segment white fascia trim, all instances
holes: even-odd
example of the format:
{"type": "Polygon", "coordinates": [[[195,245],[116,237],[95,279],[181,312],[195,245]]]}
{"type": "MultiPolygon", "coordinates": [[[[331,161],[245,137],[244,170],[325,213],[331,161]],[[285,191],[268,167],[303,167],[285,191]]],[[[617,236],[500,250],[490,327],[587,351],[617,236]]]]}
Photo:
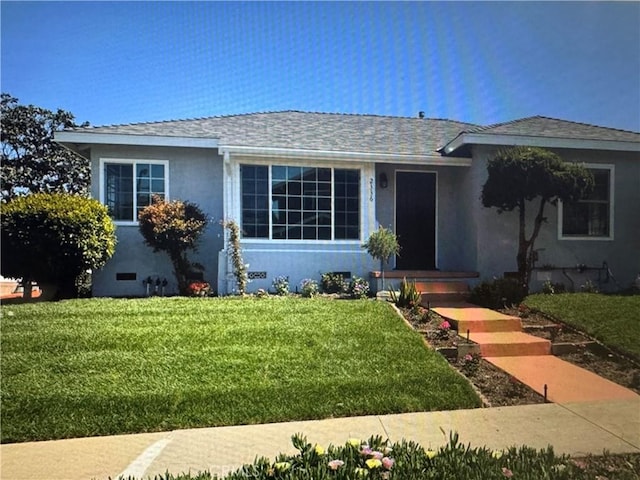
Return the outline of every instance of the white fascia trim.
{"type": "Polygon", "coordinates": [[[177,147],[206,148],[218,148],[218,138],[213,138],[170,136],[140,135],[95,133],[87,132],[67,132],[63,131],[54,133],[54,140],[59,143],[80,144],[100,144],[123,145],[146,146],[177,147]]]}
{"type": "Polygon", "coordinates": [[[218,148],[222,154],[233,154],[245,156],[253,156],[267,158],[305,158],[319,160],[333,160],[337,159],[358,160],[363,162],[382,163],[416,164],[423,165],[456,166],[470,167],[472,161],[470,158],[421,155],[412,155],[392,153],[387,154],[381,153],[375,153],[340,151],[329,151],[298,149],[290,149],[266,147],[257,147],[224,145],[218,148]]]}
{"type": "Polygon", "coordinates": [[[444,152],[448,154],[467,144],[494,145],[513,145],[538,147],[600,150],[640,152],[640,142],[632,142],[601,140],[575,139],[565,138],[545,137],[518,135],[503,135],[481,134],[463,134],[452,141],[444,148],[444,152]]]}

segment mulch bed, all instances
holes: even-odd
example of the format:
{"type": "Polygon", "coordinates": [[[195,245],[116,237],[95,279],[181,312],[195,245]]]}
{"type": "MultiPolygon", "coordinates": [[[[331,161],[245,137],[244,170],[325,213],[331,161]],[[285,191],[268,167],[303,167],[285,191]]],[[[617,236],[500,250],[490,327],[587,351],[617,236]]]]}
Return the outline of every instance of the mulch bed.
{"type": "MultiPolygon", "coordinates": [[[[486,404],[493,407],[544,403],[544,397],[517,380],[512,376],[480,358],[474,363],[473,368],[469,368],[468,361],[448,358],[449,363],[468,379],[484,398],[486,404]]],[[[580,347],[578,352],[559,355],[560,358],[633,390],[640,394],[640,365],[609,350],[597,343],[595,348],[580,347]]],[[[523,330],[527,333],[551,340],[555,343],[593,344],[593,339],[569,326],[552,320],[538,312],[529,310],[505,309],[502,313],[522,317],[523,330]]],[[[432,311],[420,310],[400,309],[404,317],[416,330],[422,334],[429,345],[435,349],[457,347],[468,342],[451,328],[447,328],[448,322],[443,325],[444,319],[432,311]]]]}

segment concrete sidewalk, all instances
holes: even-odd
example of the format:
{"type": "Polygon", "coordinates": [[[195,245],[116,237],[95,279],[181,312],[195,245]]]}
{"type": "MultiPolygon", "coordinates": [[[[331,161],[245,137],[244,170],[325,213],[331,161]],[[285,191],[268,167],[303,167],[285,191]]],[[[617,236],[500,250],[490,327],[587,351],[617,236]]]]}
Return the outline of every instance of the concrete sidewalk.
{"type": "Polygon", "coordinates": [[[346,418],[274,424],[194,429],[169,432],[2,445],[0,477],[5,480],[38,479],[102,479],[131,475],[141,478],[158,474],[206,470],[223,475],[246,463],[251,463],[257,455],[272,459],[280,452],[294,452],[289,438],[296,433],[303,433],[311,443],[339,445],[351,438],[365,439],[372,435],[379,435],[392,441],[407,439],[435,449],[448,441],[441,431],[458,431],[461,442],[498,449],[525,444],[538,449],[552,444],[556,452],[579,456],[602,453],[605,449],[613,453],[640,453],[640,397],[615,401],[533,405],[523,406],[346,418]]]}

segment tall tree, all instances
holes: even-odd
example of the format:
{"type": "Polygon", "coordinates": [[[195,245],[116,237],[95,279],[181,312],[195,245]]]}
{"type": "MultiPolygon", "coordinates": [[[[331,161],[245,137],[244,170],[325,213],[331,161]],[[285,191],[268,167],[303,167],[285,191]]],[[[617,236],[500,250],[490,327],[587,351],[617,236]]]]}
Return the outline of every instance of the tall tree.
{"type": "Polygon", "coordinates": [[[576,201],[592,190],[594,182],[593,177],[589,170],[578,164],[565,162],[555,153],[540,148],[524,147],[515,147],[501,150],[487,164],[488,178],[482,189],[481,199],[484,207],[497,207],[498,213],[518,209],[518,247],[517,258],[518,278],[525,291],[528,291],[535,251],[534,246],[542,225],[546,220],[544,214],[545,204],[557,205],[558,200],[567,201],[576,201]],[[526,208],[528,203],[539,198],[539,202],[531,233],[527,237],[526,228],[526,208]]]}
{"type": "MultiPolygon", "coordinates": [[[[77,126],[71,113],[60,109],[55,112],[32,105],[20,105],[17,98],[3,92],[0,99],[1,129],[1,158],[0,191],[2,203],[21,195],[40,192],[47,193],[57,192],[87,194],[90,181],[90,166],[87,160],[61,146],[53,141],[54,132],[63,128],[69,128],[77,126]]],[[[89,125],[85,123],[80,126],[89,125]]]]}

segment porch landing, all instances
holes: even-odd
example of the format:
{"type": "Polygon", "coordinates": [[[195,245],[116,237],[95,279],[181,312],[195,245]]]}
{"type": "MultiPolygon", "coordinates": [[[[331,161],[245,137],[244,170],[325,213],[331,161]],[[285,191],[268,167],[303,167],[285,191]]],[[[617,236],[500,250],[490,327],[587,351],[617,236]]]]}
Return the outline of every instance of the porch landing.
{"type": "MultiPolygon", "coordinates": [[[[453,280],[477,278],[479,277],[479,272],[455,271],[425,270],[392,270],[388,271],[384,271],[384,279],[401,279],[405,278],[416,281],[423,280],[453,280]]],[[[370,271],[370,277],[375,279],[382,278],[382,271],[370,271]]]]}
{"type": "Polygon", "coordinates": [[[466,301],[469,295],[470,291],[467,281],[479,277],[479,272],[451,271],[429,270],[394,270],[384,272],[384,288],[382,284],[382,272],[378,271],[370,272],[371,283],[378,295],[384,297],[389,289],[398,290],[403,279],[415,283],[417,290],[422,294],[422,303],[426,306],[443,306],[466,301]]]}

